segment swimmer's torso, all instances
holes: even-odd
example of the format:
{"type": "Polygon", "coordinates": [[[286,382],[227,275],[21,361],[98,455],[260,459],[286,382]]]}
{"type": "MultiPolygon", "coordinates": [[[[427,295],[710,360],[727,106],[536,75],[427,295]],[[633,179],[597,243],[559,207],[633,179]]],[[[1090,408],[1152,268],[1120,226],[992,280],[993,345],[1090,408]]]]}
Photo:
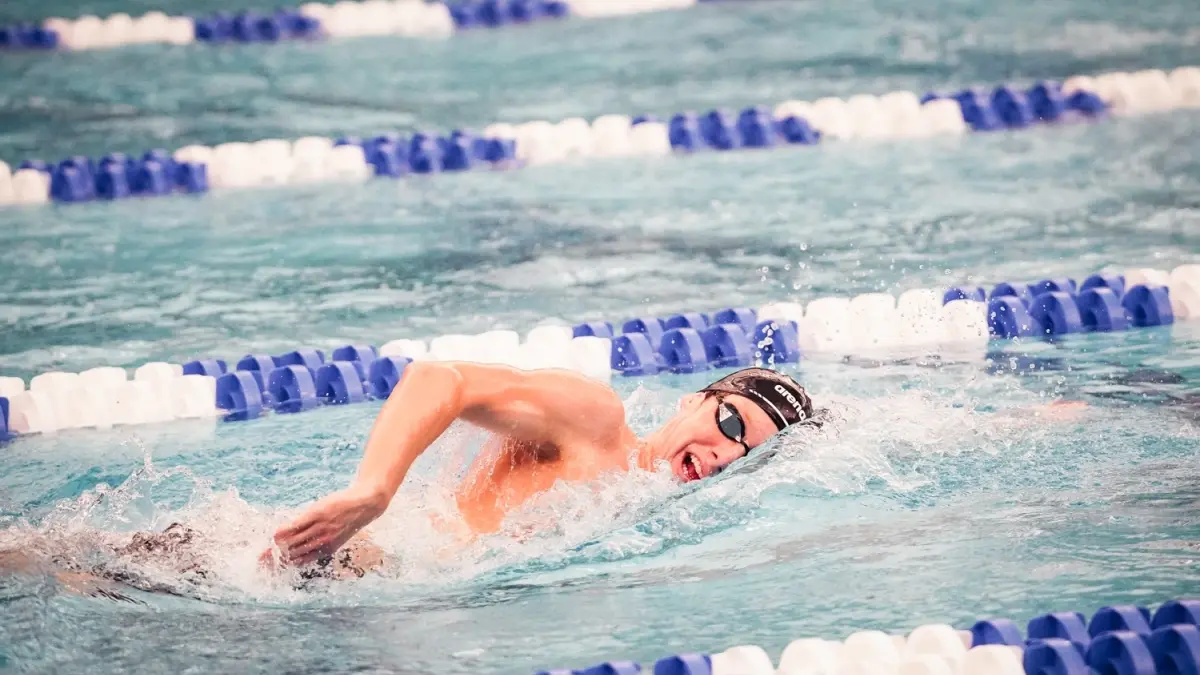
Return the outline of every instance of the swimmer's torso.
{"type": "Polygon", "coordinates": [[[628,454],[617,447],[602,447],[586,444],[561,447],[546,443],[535,444],[504,437],[494,437],[486,443],[470,468],[466,478],[457,493],[457,505],[464,521],[474,531],[480,533],[496,531],[509,511],[518,507],[534,495],[550,489],[558,481],[591,481],[607,471],[628,468],[628,454]]]}

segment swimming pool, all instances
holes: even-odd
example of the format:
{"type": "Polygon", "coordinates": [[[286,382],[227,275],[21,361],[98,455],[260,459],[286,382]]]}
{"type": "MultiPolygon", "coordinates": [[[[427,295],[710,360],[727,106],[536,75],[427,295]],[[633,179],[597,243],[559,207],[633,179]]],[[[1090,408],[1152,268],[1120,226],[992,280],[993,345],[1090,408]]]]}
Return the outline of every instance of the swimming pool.
{"type": "MultiPolygon", "coordinates": [[[[130,592],[141,604],[75,597],[42,577],[1,576],[0,656],[16,671],[253,671],[516,672],[759,643],[775,654],[795,636],[839,637],[866,627],[898,632],[930,620],[962,625],[985,614],[1024,619],[1049,610],[1195,595],[1197,411],[1162,400],[1194,392],[1200,369],[1200,328],[1183,322],[1170,327],[1024,343],[993,342],[991,362],[942,365],[802,362],[795,373],[845,419],[814,446],[788,445],[769,468],[684,490],[660,475],[632,475],[561,493],[518,514],[507,532],[460,550],[426,525],[425,511],[439,512],[478,439],[459,429],[425,457],[375,533],[397,560],[386,576],[298,592],[255,573],[254,558],[274,527],[298,506],[348,481],[378,404],[330,408],[236,424],[193,422],[25,437],[2,447],[0,542],[31,546],[47,535],[85,556],[101,533],[196,521],[214,538],[211,584],[157,573],[181,598],[130,592]],[[1056,420],[1027,412],[1057,397],[1088,400],[1091,409],[1056,420]]],[[[1077,126],[904,143],[847,143],[773,152],[591,162],[512,172],[211,194],[203,197],[0,211],[5,376],[255,352],[509,328],[524,331],[548,316],[575,321],[867,292],[1174,265],[1200,261],[1198,112],[1178,112],[1077,126]]],[[[751,103],[1196,63],[1196,8],[1181,2],[1143,13],[1114,4],[1042,3],[1035,7],[747,2],[658,15],[467,35],[440,44],[386,39],[214,50],[143,47],[85,54],[7,55],[0,62],[6,87],[0,157],[50,156],[311,134],[328,135],[751,103]],[[796,25],[818,37],[797,40],[796,25]]],[[[666,418],[679,395],[713,380],[712,373],[614,380],[641,432],[666,418]]],[[[2,11],[68,13],[64,8],[30,2],[2,11]]]]}

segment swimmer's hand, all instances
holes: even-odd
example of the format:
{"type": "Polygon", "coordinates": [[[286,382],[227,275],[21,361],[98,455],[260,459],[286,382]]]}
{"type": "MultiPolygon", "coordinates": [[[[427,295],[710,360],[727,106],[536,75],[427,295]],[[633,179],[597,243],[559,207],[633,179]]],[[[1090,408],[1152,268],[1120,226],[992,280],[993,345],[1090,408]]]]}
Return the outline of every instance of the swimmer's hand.
{"type": "MultiPolygon", "coordinates": [[[[276,531],[274,539],[286,563],[301,566],[333,554],[347,542],[360,530],[380,516],[387,509],[387,500],[376,493],[357,487],[353,487],[331,494],[309,507],[296,519],[276,531]]],[[[265,561],[269,556],[269,551],[262,554],[265,561]]]]}

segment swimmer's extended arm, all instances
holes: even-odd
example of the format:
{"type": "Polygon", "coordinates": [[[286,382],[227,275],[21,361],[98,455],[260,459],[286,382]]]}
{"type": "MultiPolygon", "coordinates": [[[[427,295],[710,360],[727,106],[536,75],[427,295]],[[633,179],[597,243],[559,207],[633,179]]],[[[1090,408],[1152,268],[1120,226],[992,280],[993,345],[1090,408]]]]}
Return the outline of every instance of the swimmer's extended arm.
{"type": "Polygon", "coordinates": [[[548,370],[527,372],[501,366],[460,363],[416,362],[407,367],[403,379],[385,403],[370,434],[356,478],[350,488],[326,497],[276,533],[275,540],[293,563],[304,564],[334,552],[352,536],[384,512],[416,459],[459,417],[494,432],[525,441],[563,445],[615,446],[625,424],[622,402],[609,387],[569,371],[548,370]]]}

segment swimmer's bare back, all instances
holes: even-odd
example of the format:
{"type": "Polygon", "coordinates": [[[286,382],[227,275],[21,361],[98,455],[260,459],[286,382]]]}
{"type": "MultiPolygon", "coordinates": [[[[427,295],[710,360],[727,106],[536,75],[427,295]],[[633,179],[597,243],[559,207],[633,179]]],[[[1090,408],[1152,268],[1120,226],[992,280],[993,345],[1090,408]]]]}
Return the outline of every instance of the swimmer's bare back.
{"type": "Polygon", "coordinates": [[[623,403],[610,387],[573,372],[556,370],[522,371],[504,366],[419,361],[407,367],[404,378],[385,403],[370,434],[357,475],[350,487],[318,501],[292,522],[277,530],[275,541],[289,562],[302,565],[333,553],[384,512],[415,461],[456,419],[463,419],[496,435],[472,467],[458,495],[458,506],[469,526],[480,533],[497,529],[506,512],[561,480],[588,480],[610,470],[628,468],[628,453],[639,441],[625,423],[623,403]]]}

